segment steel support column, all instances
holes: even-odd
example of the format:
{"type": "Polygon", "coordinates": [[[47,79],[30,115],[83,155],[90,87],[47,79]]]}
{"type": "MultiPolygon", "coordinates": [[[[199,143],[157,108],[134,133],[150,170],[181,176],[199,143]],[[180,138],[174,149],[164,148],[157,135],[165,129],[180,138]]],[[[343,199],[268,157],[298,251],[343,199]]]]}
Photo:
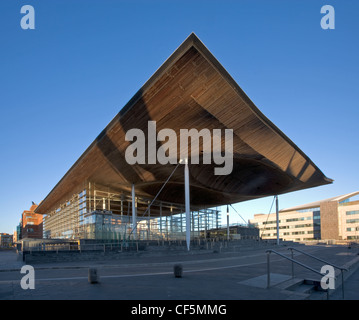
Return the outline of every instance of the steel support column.
{"type": "Polygon", "coordinates": [[[276,222],[277,238],[277,245],[279,245],[279,213],[278,200],[278,196],[276,196],[276,222]]]}
{"type": "Polygon", "coordinates": [[[187,249],[189,252],[190,248],[190,238],[191,226],[190,207],[190,193],[189,186],[190,188],[189,180],[189,176],[188,159],[186,159],[185,162],[184,174],[185,186],[185,201],[186,221],[186,237],[187,249]]]}
{"type": "Polygon", "coordinates": [[[135,197],[135,186],[136,185],[132,184],[132,216],[133,232],[133,236],[134,240],[137,240],[137,214],[136,209],[137,209],[135,197]]]}
{"type": "Polygon", "coordinates": [[[227,240],[228,242],[230,238],[229,223],[229,207],[227,204],[227,240]]]}

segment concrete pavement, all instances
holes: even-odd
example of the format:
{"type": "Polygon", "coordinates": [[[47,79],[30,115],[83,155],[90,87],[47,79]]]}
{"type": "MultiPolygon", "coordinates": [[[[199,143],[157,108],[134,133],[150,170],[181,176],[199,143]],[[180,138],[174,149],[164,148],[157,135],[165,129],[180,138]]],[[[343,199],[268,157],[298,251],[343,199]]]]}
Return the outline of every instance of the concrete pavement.
{"type": "MultiPolygon", "coordinates": [[[[276,287],[275,278],[280,282],[291,275],[291,263],[282,257],[271,254],[271,277],[273,281],[271,288],[267,289],[265,284],[267,271],[267,247],[239,252],[216,253],[158,256],[149,255],[129,257],[113,261],[51,263],[43,264],[33,264],[35,271],[35,289],[21,289],[20,280],[24,275],[20,273],[20,268],[25,263],[17,260],[16,253],[12,252],[0,252],[0,299],[5,300],[183,300],[285,300],[289,299],[300,300],[308,297],[294,291],[283,290],[276,287]],[[97,284],[89,284],[88,279],[88,269],[91,266],[97,267],[101,281],[97,284]],[[175,278],[173,274],[173,266],[181,262],[184,272],[182,278],[175,278]]],[[[349,263],[358,257],[358,252],[339,246],[299,246],[301,250],[336,264],[343,265],[349,263]]],[[[359,272],[355,272],[346,282],[346,299],[358,299],[359,296],[354,288],[359,282],[359,272]]],[[[323,264],[298,253],[295,258],[319,271],[323,264]]],[[[295,265],[295,277],[313,277],[313,273],[295,265]]],[[[275,250],[289,256],[288,248],[284,246],[278,246],[275,250]]],[[[330,299],[341,299],[340,293],[335,292],[330,299]]]]}

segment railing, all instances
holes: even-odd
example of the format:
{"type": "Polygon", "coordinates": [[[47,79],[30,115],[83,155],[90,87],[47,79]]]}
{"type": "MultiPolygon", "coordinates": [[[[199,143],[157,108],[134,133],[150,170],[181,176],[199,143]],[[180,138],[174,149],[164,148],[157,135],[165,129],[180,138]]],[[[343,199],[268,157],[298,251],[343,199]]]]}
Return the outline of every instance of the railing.
{"type": "MultiPolygon", "coordinates": [[[[273,253],[274,253],[292,262],[292,266],[293,266],[293,263],[297,264],[313,272],[322,276],[324,275],[320,272],[298,261],[288,257],[274,250],[270,249],[266,251],[267,255],[267,289],[270,288],[270,254],[273,253]]],[[[292,267],[292,277],[294,277],[294,268],[292,267]]],[[[329,299],[329,291],[327,288],[327,299],[329,299]]]]}
{"type": "MultiPolygon", "coordinates": [[[[124,240],[108,242],[81,243],[73,241],[71,242],[39,242],[36,244],[30,246],[26,244],[19,250],[26,251],[30,253],[39,251],[43,252],[50,251],[54,251],[58,252],[63,251],[105,251],[103,252],[116,250],[123,251],[127,251],[135,249],[139,247],[150,246],[185,246],[186,242],[184,239],[169,239],[166,240],[162,239],[142,240],[144,239],[134,240],[124,240]]],[[[225,237],[215,236],[217,237],[205,238],[195,237],[191,239],[191,246],[198,247],[204,246],[207,249],[214,249],[220,247],[225,248],[229,247],[233,248],[238,243],[238,248],[243,245],[249,244],[250,245],[257,246],[268,245],[267,241],[260,241],[253,239],[232,239],[228,241],[225,237]]]]}
{"type": "MultiPolygon", "coordinates": [[[[288,250],[291,250],[291,257],[293,261],[294,255],[293,251],[296,251],[307,256],[316,260],[324,263],[333,267],[334,268],[339,269],[341,273],[342,287],[342,297],[344,300],[344,272],[342,271],[348,271],[348,269],[333,264],[329,262],[314,256],[295,248],[291,247],[289,247],[288,250]]],[[[292,261],[292,277],[294,277],[294,265],[292,261]]]]}

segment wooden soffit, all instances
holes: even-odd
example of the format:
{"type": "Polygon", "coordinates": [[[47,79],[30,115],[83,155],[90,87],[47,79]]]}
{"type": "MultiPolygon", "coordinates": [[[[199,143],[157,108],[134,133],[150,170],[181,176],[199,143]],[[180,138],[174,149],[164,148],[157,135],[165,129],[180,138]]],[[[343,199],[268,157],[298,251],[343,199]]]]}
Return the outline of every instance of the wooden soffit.
{"type": "MultiPolygon", "coordinates": [[[[130,192],[132,183],[136,184],[136,194],[153,199],[176,166],[172,164],[163,165],[159,164],[129,165],[125,158],[126,148],[133,142],[125,141],[125,133],[132,128],[138,128],[147,133],[148,121],[156,121],[157,132],[166,128],[173,129],[180,137],[180,129],[233,129],[233,171],[228,175],[219,176],[214,174],[215,164],[189,164],[191,205],[203,207],[208,207],[232,203],[324,185],[332,182],[319,169],[295,144],[268,119],[259,110],[198,38],[195,34],[191,34],[120,111],[63,177],[36,209],[36,213],[46,213],[55,208],[68,199],[74,192],[79,192],[84,182],[89,181],[101,184],[115,190],[130,192]]],[[[184,183],[183,166],[180,165],[158,197],[159,200],[177,203],[184,203],[184,183]]],[[[200,142],[200,151],[203,147],[200,142]]]]}

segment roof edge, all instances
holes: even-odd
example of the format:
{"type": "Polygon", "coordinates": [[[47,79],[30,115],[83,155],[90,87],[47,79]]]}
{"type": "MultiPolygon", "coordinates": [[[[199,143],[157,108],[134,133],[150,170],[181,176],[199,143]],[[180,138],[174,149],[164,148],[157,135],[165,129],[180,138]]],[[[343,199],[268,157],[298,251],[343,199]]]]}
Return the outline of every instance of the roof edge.
{"type": "Polygon", "coordinates": [[[302,205],[292,207],[280,210],[279,212],[283,213],[286,212],[295,211],[313,208],[318,207],[320,207],[320,204],[324,202],[338,202],[343,201],[359,194],[359,191],[355,191],[355,192],[350,193],[339,196],[329,198],[313,202],[302,205]]]}

